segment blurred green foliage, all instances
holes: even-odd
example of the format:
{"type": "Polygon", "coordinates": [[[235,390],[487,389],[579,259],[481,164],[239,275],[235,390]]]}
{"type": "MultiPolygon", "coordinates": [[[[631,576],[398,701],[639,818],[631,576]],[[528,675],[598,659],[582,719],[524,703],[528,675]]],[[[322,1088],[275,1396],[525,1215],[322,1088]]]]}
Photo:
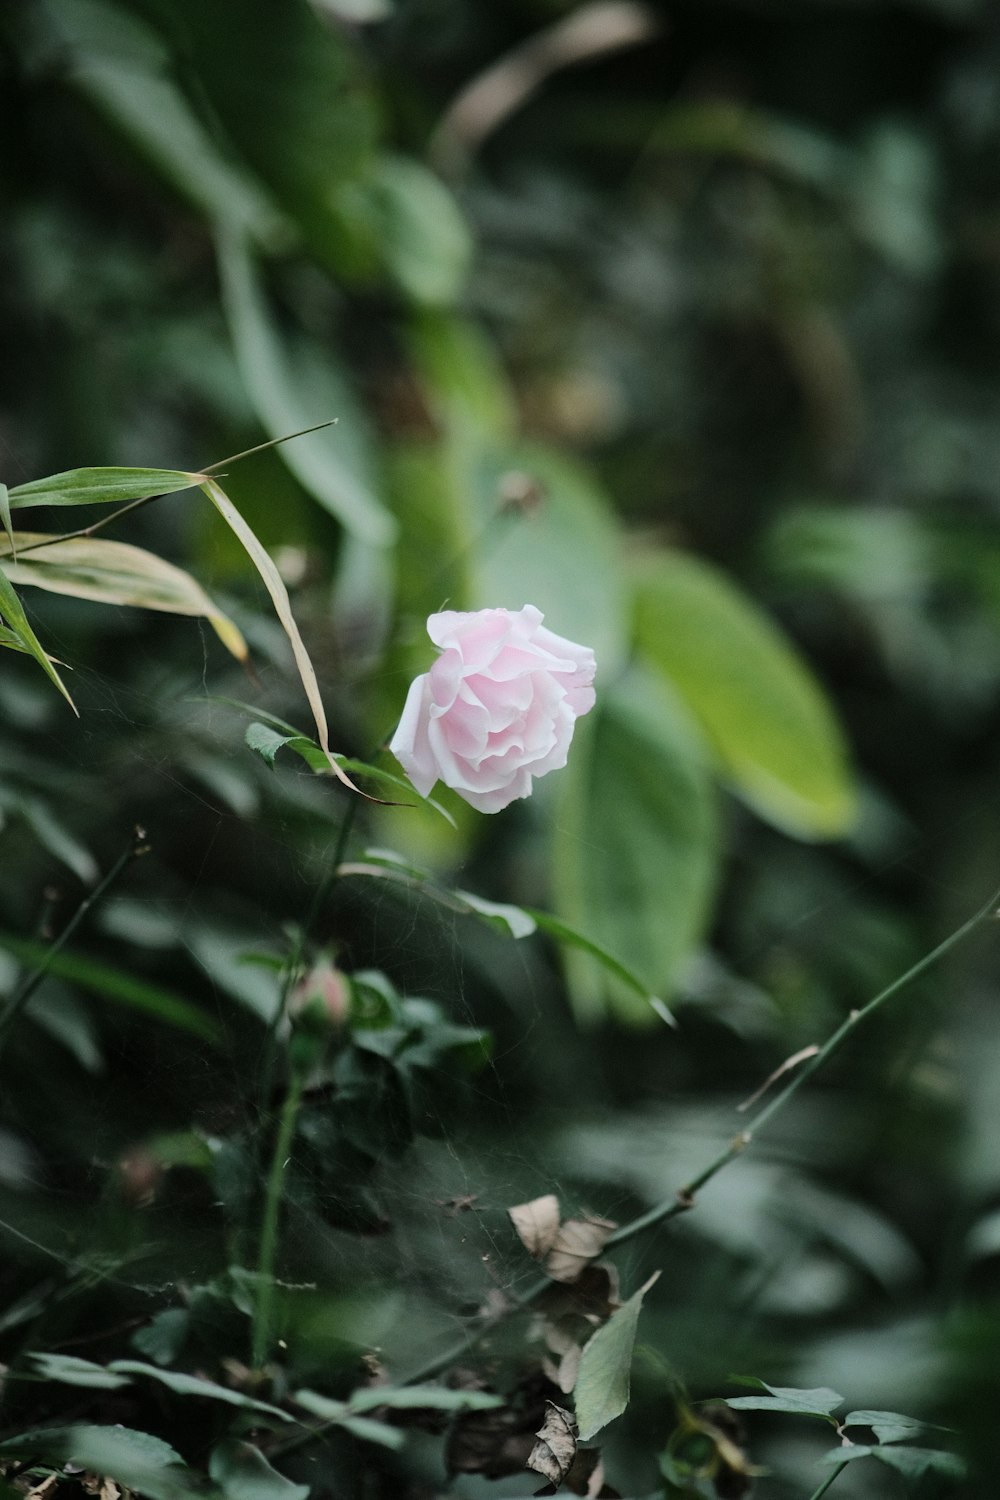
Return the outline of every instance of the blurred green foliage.
{"type": "MultiPolygon", "coordinates": [[[[4,650],[0,686],[0,991],[9,994],[141,824],[152,846],[62,953],[3,1048],[0,1183],[6,1434],[77,1419],[159,1434],[227,1494],[247,1493],[249,1458],[222,1441],[225,1400],[166,1406],[162,1388],[105,1368],[137,1354],[177,1378],[196,1370],[248,1398],[261,1155],[286,1079],[268,1048],[288,952],[326,950],[370,989],[298,1124],[274,1314],[284,1349],[264,1401],[310,1390],[332,1421],[320,1465],[294,1454],[281,1467],[318,1496],[524,1494],[522,1479],[445,1478],[438,1442],[348,1406],[365,1355],[402,1381],[534,1276],[504,1211],[541,1193],[624,1222],[670,1197],[741,1129],[734,1106],[789,1055],[816,1041],[967,916],[996,882],[1000,560],[1000,39],[990,5],[972,0],[701,0],[606,10],[542,0],[399,1],[9,0],[0,15],[0,326],[0,472],[17,513],[17,486],[83,465],[201,466],[331,417],[338,425],[227,467],[226,490],[277,560],[323,687],[336,751],[369,762],[430,655],[423,620],[434,608],[537,604],[552,628],[597,650],[598,709],[580,725],[568,768],[494,821],[442,794],[456,828],[429,807],[357,809],[351,849],[397,849],[440,887],[556,912],[669,998],[677,1033],[587,954],[508,937],[417,886],[359,875],[326,885],[350,796],[284,754],[270,768],[246,748],[243,703],[311,732],[285,640],[242,552],[196,490],[147,505],[114,534],[189,569],[250,643],[252,681],[194,621],[26,589],[21,602],[81,711],[77,723],[29,658],[4,650]],[[26,1358],[42,1349],[101,1366],[67,1376],[26,1358]]],[[[716,1397],[734,1370],[953,1425],[992,1493],[1000,1172],[993,941],[980,938],[894,1003],[676,1224],[617,1253],[625,1298],[662,1268],[643,1305],[629,1411],[607,1435],[606,1478],[623,1495],[744,1478],[713,1418],[688,1419],[677,1392],[716,1397]]],[[[831,1439],[766,1408],[745,1421],[760,1494],[810,1494],[831,1439]]],[[[524,1373],[525,1324],[501,1319],[478,1359],[498,1386],[524,1373]]],[[[116,1460],[141,1493],[181,1493],[167,1457],[127,1438],[116,1460]]],[[[835,1481],[845,1497],[910,1492],[893,1469],[859,1461],[835,1481]]],[[[31,511],[32,528],[67,530],[66,508],[31,511]]],[[[60,1436],[13,1455],[62,1460],[60,1436]]],[[[262,1500],[291,1491],[257,1471],[262,1500]]]]}

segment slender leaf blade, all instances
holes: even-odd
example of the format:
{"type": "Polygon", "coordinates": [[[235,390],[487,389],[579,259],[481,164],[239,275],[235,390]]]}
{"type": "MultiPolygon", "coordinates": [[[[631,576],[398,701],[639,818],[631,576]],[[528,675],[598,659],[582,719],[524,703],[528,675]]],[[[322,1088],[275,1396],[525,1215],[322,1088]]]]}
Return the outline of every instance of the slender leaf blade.
{"type": "Polygon", "coordinates": [[[25,964],[36,965],[44,961],[49,972],[99,996],[151,1016],[178,1029],[186,1031],[214,1045],[221,1045],[222,1033],[215,1021],[179,995],[101,962],[66,949],[52,954],[45,945],[0,931],[0,946],[25,964]]]}
{"type": "Polygon", "coordinates": [[[74,506],[128,502],[178,492],[198,486],[204,482],[204,475],[181,471],[122,467],[96,467],[75,469],[22,484],[9,491],[10,506],[15,509],[33,506],[74,506]]]}
{"type": "Polygon", "coordinates": [[[39,664],[76,714],[75,705],[59,674],[32,629],[14,588],[4,572],[0,568],[0,612],[6,619],[8,625],[22,643],[25,649],[39,664]]]}
{"type": "Polygon", "coordinates": [[[320,746],[337,778],[352,790],[365,796],[338,764],[330,748],[328,725],[316,674],[293,615],[286,587],[273,561],[248,524],[218,484],[208,478],[201,487],[243,546],[258,572],[271,598],[280,622],[289,640],[302,685],[313,715],[320,746]]]}
{"type": "Polygon", "coordinates": [[[103,538],[48,538],[45,533],[17,532],[6,546],[0,542],[0,568],[15,586],[31,585],[54,593],[117,606],[137,606],[162,612],[206,618],[232,654],[245,662],[249,651],[239,629],[214,603],[192,575],[143,548],[103,538]]]}

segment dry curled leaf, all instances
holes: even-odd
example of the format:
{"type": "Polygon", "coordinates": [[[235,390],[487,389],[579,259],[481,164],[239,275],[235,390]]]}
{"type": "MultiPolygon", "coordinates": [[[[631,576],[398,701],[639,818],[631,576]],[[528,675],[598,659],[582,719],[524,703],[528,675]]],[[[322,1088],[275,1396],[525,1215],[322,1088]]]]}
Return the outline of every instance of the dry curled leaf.
{"type": "Polygon", "coordinates": [[[546,1402],[546,1419],[536,1435],[536,1441],[527,1460],[527,1467],[542,1475],[552,1484],[558,1488],[570,1472],[577,1452],[576,1425],[573,1414],[552,1402],[546,1402]]]}
{"type": "Polygon", "coordinates": [[[598,1257],[616,1226],[612,1221],[594,1217],[567,1220],[560,1226],[545,1260],[545,1270],[555,1280],[561,1282],[574,1282],[579,1278],[589,1263],[598,1257]]]}
{"type": "Polygon", "coordinates": [[[534,1258],[542,1260],[552,1247],[560,1228],[560,1209],[557,1197],[553,1194],[548,1194],[508,1209],[508,1214],[523,1245],[534,1258]]]}

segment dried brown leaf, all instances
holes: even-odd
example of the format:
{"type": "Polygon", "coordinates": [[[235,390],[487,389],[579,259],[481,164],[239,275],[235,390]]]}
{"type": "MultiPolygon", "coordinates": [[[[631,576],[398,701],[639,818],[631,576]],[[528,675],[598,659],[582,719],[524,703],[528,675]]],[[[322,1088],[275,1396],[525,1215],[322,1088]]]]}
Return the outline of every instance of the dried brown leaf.
{"type": "Polygon", "coordinates": [[[567,1283],[576,1281],[587,1267],[601,1252],[616,1226],[614,1222],[593,1217],[582,1219],[569,1219],[561,1225],[552,1243],[545,1261],[545,1269],[554,1280],[567,1283]]]}
{"type": "Polygon", "coordinates": [[[53,1490],[59,1481],[59,1476],[55,1474],[50,1474],[37,1485],[31,1488],[25,1495],[25,1500],[47,1500],[53,1490]]]}
{"type": "Polygon", "coordinates": [[[599,1449],[580,1447],[577,1451],[576,1455],[564,1482],[573,1493],[590,1498],[614,1494],[605,1484],[603,1463],[599,1449]]]}
{"type": "Polygon", "coordinates": [[[548,1194],[508,1209],[508,1214],[523,1245],[533,1257],[540,1260],[545,1257],[554,1244],[560,1228],[560,1209],[557,1197],[553,1194],[548,1194]]]}
{"type": "Polygon", "coordinates": [[[527,1460],[527,1467],[542,1475],[552,1484],[557,1487],[563,1482],[570,1471],[577,1451],[576,1428],[575,1419],[570,1412],[552,1402],[547,1402],[545,1420],[536,1435],[537,1439],[527,1460]]]}
{"type": "Polygon", "coordinates": [[[515,1416],[507,1409],[471,1412],[457,1419],[449,1430],[445,1454],[446,1465],[449,1473],[480,1473],[489,1478],[499,1478],[523,1471],[532,1448],[533,1434],[517,1430],[515,1416]]]}

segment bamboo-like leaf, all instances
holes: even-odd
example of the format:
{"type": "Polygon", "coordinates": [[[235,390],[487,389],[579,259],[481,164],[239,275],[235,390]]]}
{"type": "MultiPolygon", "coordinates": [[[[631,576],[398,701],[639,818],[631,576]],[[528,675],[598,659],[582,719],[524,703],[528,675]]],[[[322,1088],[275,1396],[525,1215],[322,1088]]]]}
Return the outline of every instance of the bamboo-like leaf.
{"type": "Polygon", "coordinates": [[[14,542],[8,486],[0,482],[0,521],[10,541],[12,553],[14,549],[14,542]]]}
{"type": "Polygon", "coordinates": [[[65,698],[75,714],[77,712],[75,705],[61,678],[37,638],[29,623],[15,591],[2,569],[0,569],[0,612],[5,618],[9,627],[20,641],[27,652],[32,655],[65,698]]]}
{"type": "Polygon", "coordinates": [[[75,469],[29,482],[9,490],[9,503],[12,508],[46,505],[51,506],[71,506],[126,502],[173,493],[197,486],[203,482],[204,475],[180,471],[138,468],[104,467],[75,469]]]}
{"type": "Polygon", "coordinates": [[[272,600],[279,620],[289,640],[302,685],[312,713],[320,746],[337,778],[352,790],[367,798],[339,765],[330,748],[328,724],[315,672],[294,618],[286,588],[273,561],[253,531],[222,489],[213,479],[207,478],[201,486],[251,558],[272,600]]]}
{"type": "Polygon", "coordinates": [[[16,532],[6,541],[0,538],[0,568],[13,584],[36,586],[52,592],[120,606],[138,606],[169,613],[207,618],[229,651],[243,662],[249,654],[240,630],[219,609],[191,575],[154,554],[129,544],[97,538],[47,539],[43,533],[16,532]]]}
{"type": "Polygon", "coordinates": [[[116,1003],[153,1017],[163,1023],[192,1034],[216,1046],[221,1044],[221,1032],[217,1023],[185,998],[163,987],[76,952],[64,950],[53,954],[45,944],[0,931],[0,949],[10,953],[22,963],[34,967],[45,962],[48,972],[98,996],[104,1001],[116,1003]]]}

